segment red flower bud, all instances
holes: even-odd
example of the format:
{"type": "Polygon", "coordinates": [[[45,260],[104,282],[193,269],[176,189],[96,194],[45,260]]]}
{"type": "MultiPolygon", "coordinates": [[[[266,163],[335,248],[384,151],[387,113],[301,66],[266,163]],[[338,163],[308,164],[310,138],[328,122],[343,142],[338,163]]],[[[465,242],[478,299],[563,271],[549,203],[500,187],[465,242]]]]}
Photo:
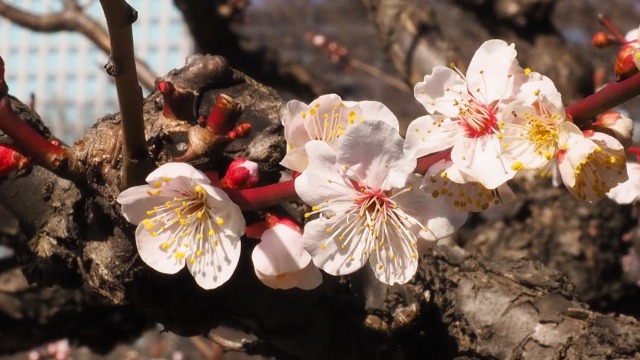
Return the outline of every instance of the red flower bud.
{"type": "Polygon", "coordinates": [[[258,165],[254,162],[241,158],[240,158],[233,161],[230,165],[223,179],[220,180],[220,187],[224,189],[238,190],[239,189],[245,189],[253,187],[259,182],[259,174],[258,165]]]}
{"type": "Polygon", "coordinates": [[[0,176],[5,176],[15,171],[22,169],[28,165],[29,161],[28,159],[18,152],[11,146],[6,144],[0,144],[0,176]]]}
{"type": "Polygon", "coordinates": [[[604,32],[598,32],[593,35],[592,39],[592,43],[595,47],[600,48],[601,48],[617,43],[617,42],[614,37],[604,32]]]}
{"type": "Polygon", "coordinates": [[[627,78],[639,72],[638,66],[637,66],[634,58],[640,49],[640,45],[637,40],[626,43],[619,52],[615,63],[614,70],[616,76],[619,81],[627,78]]]}

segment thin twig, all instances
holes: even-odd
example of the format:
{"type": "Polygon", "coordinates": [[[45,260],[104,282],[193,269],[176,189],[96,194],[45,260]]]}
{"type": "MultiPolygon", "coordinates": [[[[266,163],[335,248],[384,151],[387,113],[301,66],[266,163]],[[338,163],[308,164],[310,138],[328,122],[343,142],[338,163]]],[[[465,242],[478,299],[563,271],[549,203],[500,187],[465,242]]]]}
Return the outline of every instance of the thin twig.
{"type": "Polygon", "coordinates": [[[122,187],[126,188],[144,183],[145,178],[151,170],[153,165],[149,156],[146,144],[144,128],[142,91],[137,81],[134,53],[132,29],[132,24],[137,18],[137,12],[124,0],[100,0],[105,16],[110,37],[111,47],[111,55],[105,67],[108,73],[114,77],[122,119],[122,131],[123,143],[122,187]]]}
{"type": "Polygon", "coordinates": [[[239,342],[233,341],[220,336],[213,333],[214,332],[209,332],[206,336],[208,339],[222,347],[223,351],[226,352],[230,351],[245,352],[246,346],[251,341],[243,339],[239,342]]]}
{"type": "MultiPolygon", "coordinates": [[[[102,26],[96,21],[88,16],[78,4],[75,0],[66,0],[62,12],[38,15],[21,10],[0,0],[0,15],[14,23],[34,31],[43,32],[74,31],[82,34],[108,55],[111,51],[108,34],[102,26]]],[[[148,90],[152,91],[155,87],[154,82],[157,77],[144,61],[139,59],[135,59],[139,82],[148,90]]]]}

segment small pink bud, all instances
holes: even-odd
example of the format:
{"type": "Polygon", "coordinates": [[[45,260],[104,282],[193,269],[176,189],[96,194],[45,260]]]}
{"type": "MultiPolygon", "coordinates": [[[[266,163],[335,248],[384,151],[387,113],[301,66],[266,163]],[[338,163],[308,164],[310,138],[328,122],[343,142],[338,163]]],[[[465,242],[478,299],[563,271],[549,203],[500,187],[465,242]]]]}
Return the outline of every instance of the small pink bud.
{"type": "Polygon", "coordinates": [[[29,161],[28,159],[14,149],[12,146],[4,144],[0,144],[0,176],[5,176],[15,171],[22,169],[28,165],[29,161]]]}
{"type": "Polygon", "coordinates": [[[243,158],[240,158],[235,160],[230,164],[224,177],[220,182],[220,188],[234,190],[251,188],[257,184],[259,180],[259,173],[258,164],[243,158]]]}
{"type": "MultiPolygon", "coordinates": [[[[638,66],[636,64],[636,58],[640,49],[640,45],[637,40],[626,43],[621,49],[618,54],[614,67],[614,71],[618,81],[625,79],[639,72],[638,66]]],[[[640,62],[640,59],[637,60],[640,62]]]]}
{"type": "Polygon", "coordinates": [[[603,132],[614,137],[626,147],[630,146],[633,134],[633,121],[629,118],[622,116],[618,111],[607,111],[599,116],[592,125],[593,130],[603,132]]]}

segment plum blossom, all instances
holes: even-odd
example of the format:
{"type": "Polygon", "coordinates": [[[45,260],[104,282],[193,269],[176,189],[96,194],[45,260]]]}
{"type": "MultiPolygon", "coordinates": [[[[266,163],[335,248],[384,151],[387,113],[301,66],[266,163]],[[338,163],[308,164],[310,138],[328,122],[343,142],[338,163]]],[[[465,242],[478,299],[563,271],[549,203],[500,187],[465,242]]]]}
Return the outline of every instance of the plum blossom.
{"type": "Polygon", "coordinates": [[[596,201],[601,198],[613,187],[626,180],[624,148],[618,140],[606,134],[589,130],[584,132],[566,118],[566,113],[559,93],[550,79],[537,73],[531,73],[529,81],[522,86],[517,101],[512,103],[504,109],[503,133],[499,135],[504,157],[511,159],[513,170],[538,169],[545,173],[550,173],[550,168],[557,165],[562,181],[571,193],[577,198],[591,202],[596,201]]]}
{"type": "Polygon", "coordinates": [[[303,248],[302,231],[297,224],[285,218],[278,221],[271,227],[265,230],[261,237],[261,242],[253,249],[252,258],[256,275],[266,286],[277,289],[289,289],[295,287],[305,290],[313,289],[322,283],[322,275],[318,268],[312,263],[310,254],[303,248]]]}
{"type": "Polygon", "coordinates": [[[436,240],[449,235],[466,220],[466,214],[462,216],[428,197],[426,193],[419,190],[423,177],[412,172],[416,165],[416,159],[403,152],[403,140],[396,129],[381,121],[366,121],[351,127],[345,131],[336,151],[323,141],[310,141],[305,145],[309,158],[309,166],[295,181],[296,191],[302,200],[313,207],[304,217],[319,216],[305,225],[303,239],[315,265],[332,275],[344,275],[352,273],[361,268],[368,262],[378,279],[386,284],[405,283],[410,280],[417,270],[418,257],[422,250],[434,244],[436,240]]]}
{"type": "Polygon", "coordinates": [[[516,59],[516,52],[513,44],[509,45],[501,40],[489,40],[480,46],[470,63],[465,77],[459,70],[443,67],[435,67],[431,75],[425,76],[424,81],[417,83],[414,89],[414,95],[431,115],[421,117],[413,121],[407,130],[406,145],[407,151],[414,152],[416,157],[427,155],[451,148],[451,158],[454,165],[469,178],[480,183],[488,189],[494,189],[513,177],[516,171],[511,168],[511,163],[502,155],[498,136],[501,131],[501,110],[510,103],[526,78],[523,70],[516,59]]]}
{"type": "Polygon", "coordinates": [[[343,101],[338,95],[328,94],[319,97],[308,105],[302,102],[295,100],[288,102],[281,118],[284,128],[284,134],[287,144],[287,153],[281,162],[284,167],[296,171],[301,172],[307,167],[308,159],[307,153],[304,145],[311,140],[320,140],[327,143],[335,150],[337,146],[339,138],[349,126],[357,122],[368,120],[379,120],[387,123],[398,130],[398,121],[394,114],[382,103],[374,101],[363,101],[359,102],[343,101]]]}
{"type": "Polygon", "coordinates": [[[138,225],[135,235],[137,249],[142,260],[155,270],[168,274],[175,274],[186,265],[198,284],[205,289],[212,289],[221,285],[229,279],[237,266],[240,254],[240,238],[245,232],[245,221],[239,207],[231,201],[225,192],[211,185],[206,175],[185,163],[167,163],[152,172],[146,179],[148,185],[135,186],[125,190],[116,199],[122,206],[123,216],[130,222],[138,225]]]}

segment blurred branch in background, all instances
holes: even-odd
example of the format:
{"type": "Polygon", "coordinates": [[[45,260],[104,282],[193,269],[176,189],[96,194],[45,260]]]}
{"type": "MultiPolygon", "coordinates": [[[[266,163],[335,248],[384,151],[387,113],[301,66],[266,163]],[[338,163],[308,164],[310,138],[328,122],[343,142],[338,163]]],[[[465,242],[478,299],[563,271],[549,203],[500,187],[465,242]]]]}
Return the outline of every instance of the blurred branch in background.
{"type": "MultiPolygon", "coordinates": [[[[104,52],[108,55],[111,51],[108,35],[104,28],[95,20],[89,17],[84,11],[83,7],[74,0],[64,0],[64,6],[62,11],[43,15],[37,15],[20,9],[10,5],[4,1],[0,1],[0,16],[31,30],[39,32],[49,32],[68,31],[77,32],[82,34],[104,52]]],[[[138,79],[145,88],[151,92],[154,88],[154,83],[157,76],[148,66],[144,61],[136,58],[135,61],[138,75],[138,79]]]]}

